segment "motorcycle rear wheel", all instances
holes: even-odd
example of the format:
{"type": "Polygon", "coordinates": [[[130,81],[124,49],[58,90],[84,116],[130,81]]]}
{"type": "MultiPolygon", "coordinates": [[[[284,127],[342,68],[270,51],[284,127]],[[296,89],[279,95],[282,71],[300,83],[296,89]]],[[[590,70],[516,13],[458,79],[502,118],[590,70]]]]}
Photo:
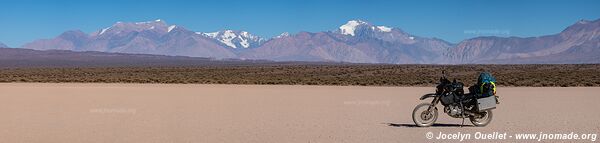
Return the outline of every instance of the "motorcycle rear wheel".
{"type": "Polygon", "coordinates": [[[426,127],[430,126],[434,124],[438,117],[438,113],[436,108],[434,106],[430,111],[426,110],[431,106],[431,103],[422,103],[418,105],[417,105],[413,111],[412,116],[414,122],[417,126],[422,127],[426,127]]]}
{"type": "Polygon", "coordinates": [[[473,125],[477,126],[478,127],[483,127],[489,124],[492,120],[493,114],[491,110],[487,110],[485,111],[484,112],[484,116],[477,118],[472,116],[470,117],[469,118],[473,125]]]}

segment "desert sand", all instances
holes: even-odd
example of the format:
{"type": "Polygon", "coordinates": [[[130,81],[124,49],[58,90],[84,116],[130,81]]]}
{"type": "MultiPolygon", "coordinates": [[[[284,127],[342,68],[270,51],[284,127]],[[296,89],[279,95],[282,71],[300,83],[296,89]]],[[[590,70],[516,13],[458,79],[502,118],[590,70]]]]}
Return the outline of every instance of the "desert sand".
{"type": "MultiPolygon", "coordinates": [[[[0,85],[0,142],[90,142],[157,143],[176,142],[204,142],[208,143],[225,142],[384,142],[449,142],[458,140],[430,140],[425,137],[426,132],[447,133],[505,132],[509,134],[546,132],[553,133],[600,133],[600,103],[600,87],[541,88],[521,87],[498,87],[498,93],[501,97],[501,103],[495,111],[493,121],[487,127],[472,127],[467,118],[465,127],[459,127],[462,120],[449,117],[440,110],[440,117],[433,127],[424,128],[414,127],[411,117],[411,112],[416,105],[423,102],[418,100],[421,95],[435,91],[433,87],[369,87],[347,86],[234,85],[136,84],[20,83],[5,83],[0,85]]],[[[535,142],[531,140],[482,140],[496,142],[535,142]]],[[[469,142],[481,142],[481,140],[465,140],[469,142]]],[[[574,140],[557,140],[564,142],[571,142],[574,140]]]]}

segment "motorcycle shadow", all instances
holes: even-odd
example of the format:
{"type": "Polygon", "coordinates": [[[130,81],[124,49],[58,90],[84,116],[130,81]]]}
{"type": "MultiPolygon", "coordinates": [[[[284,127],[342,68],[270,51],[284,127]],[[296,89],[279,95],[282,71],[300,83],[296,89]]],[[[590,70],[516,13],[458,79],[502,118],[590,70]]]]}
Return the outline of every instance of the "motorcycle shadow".
{"type": "MultiPolygon", "coordinates": [[[[414,124],[407,124],[389,123],[384,123],[387,124],[389,126],[394,127],[398,127],[415,128],[428,128],[426,127],[420,127],[414,124]]],[[[461,124],[450,124],[436,123],[429,127],[461,127],[461,124]]],[[[475,127],[474,125],[468,124],[464,124],[466,125],[462,125],[462,127],[475,127]]]]}

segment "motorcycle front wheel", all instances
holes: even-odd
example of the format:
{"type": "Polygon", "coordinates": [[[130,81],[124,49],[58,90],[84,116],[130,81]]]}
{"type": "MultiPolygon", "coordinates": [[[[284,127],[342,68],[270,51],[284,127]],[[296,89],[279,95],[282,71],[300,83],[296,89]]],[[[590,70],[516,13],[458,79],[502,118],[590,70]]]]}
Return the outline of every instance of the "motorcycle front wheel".
{"type": "Polygon", "coordinates": [[[492,120],[493,115],[491,110],[487,110],[482,113],[480,113],[484,115],[480,117],[472,117],[474,116],[469,117],[469,118],[473,125],[477,126],[478,127],[482,127],[488,125],[492,120]]]}
{"type": "Polygon", "coordinates": [[[412,116],[414,122],[417,126],[422,127],[426,127],[430,126],[434,124],[438,117],[438,113],[436,108],[434,107],[430,110],[427,109],[431,106],[431,103],[423,103],[418,105],[417,105],[413,111],[412,116]]]}

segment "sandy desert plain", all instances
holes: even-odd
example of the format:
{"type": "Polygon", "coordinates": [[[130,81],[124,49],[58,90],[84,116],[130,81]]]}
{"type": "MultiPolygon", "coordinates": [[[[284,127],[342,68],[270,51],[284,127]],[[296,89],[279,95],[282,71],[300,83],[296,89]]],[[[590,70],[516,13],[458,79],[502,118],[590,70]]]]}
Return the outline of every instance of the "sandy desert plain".
{"type": "Polygon", "coordinates": [[[513,142],[524,143],[541,142],[597,142],[600,129],[600,0],[526,1],[510,0],[394,1],[354,0],[253,0],[226,1],[160,0],[143,1],[136,0],[0,0],[0,102],[0,143],[340,143],[513,142]],[[493,110],[493,120],[484,127],[473,126],[469,119],[451,118],[438,103],[438,120],[431,127],[418,127],[413,120],[413,110],[418,104],[431,103],[431,99],[419,100],[423,95],[434,93],[442,77],[464,83],[465,91],[477,82],[482,72],[489,72],[495,77],[500,104],[493,110]]]}
{"type": "MultiPolygon", "coordinates": [[[[511,135],[522,133],[556,133],[597,134],[600,130],[600,114],[595,110],[600,109],[600,87],[499,87],[498,93],[501,97],[501,102],[495,110],[492,123],[485,127],[472,127],[467,119],[465,127],[460,127],[461,119],[450,118],[442,112],[435,126],[426,128],[415,127],[410,115],[415,105],[424,102],[417,99],[423,94],[433,92],[435,88],[429,87],[338,86],[284,85],[238,85],[216,84],[134,84],[112,83],[0,83],[0,142],[145,142],[305,142],[456,142],[461,140],[449,140],[427,139],[425,134],[432,132],[437,137],[439,133],[448,134],[472,134],[471,138],[462,142],[539,142],[535,140],[517,140],[513,137],[505,139],[481,140],[474,139],[477,132],[489,134],[496,132],[511,135]]],[[[591,142],[592,138],[578,140],[542,140],[542,142],[591,142]]]]}

